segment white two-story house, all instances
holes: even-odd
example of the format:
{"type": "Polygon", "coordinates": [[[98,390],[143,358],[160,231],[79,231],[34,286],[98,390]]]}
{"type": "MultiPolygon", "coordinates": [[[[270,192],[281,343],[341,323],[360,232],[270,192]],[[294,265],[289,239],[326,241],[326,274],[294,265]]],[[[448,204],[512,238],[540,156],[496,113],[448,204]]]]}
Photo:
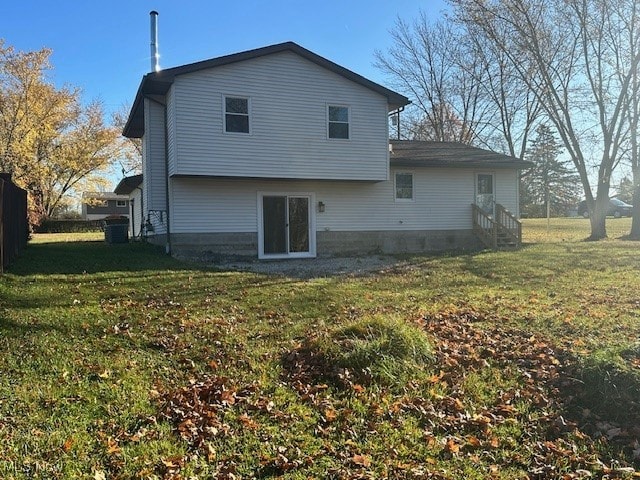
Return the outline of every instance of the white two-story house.
{"type": "Polygon", "coordinates": [[[480,202],[489,219],[496,218],[495,205],[501,205],[518,216],[518,172],[527,162],[463,145],[389,141],[388,116],[411,102],[405,97],[297,45],[289,42],[150,73],[143,77],[123,134],[143,139],[142,211],[146,237],[175,253],[272,258],[306,257],[371,252],[416,252],[443,249],[474,248],[480,244],[474,230],[472,204],[480,202]]]}

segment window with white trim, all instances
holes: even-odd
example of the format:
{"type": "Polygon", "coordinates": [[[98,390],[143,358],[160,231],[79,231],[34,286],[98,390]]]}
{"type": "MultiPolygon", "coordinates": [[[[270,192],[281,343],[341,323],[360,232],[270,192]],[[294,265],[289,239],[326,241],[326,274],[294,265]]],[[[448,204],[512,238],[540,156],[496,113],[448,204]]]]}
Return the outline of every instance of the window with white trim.
{"type": "Polygon", "coordinates": [[[395,175],[395,197],[396,201],[414,201],[414,195],[413,174],[405,172],[396,172],[395,175]]]}
{"type": "Polygon", "coordinates": [[[243,97],[238,97],[224,96],[224,131],[228,133],[250,133],[250,103],[249,98],[243,97]]]}
{"type": "Polygon", "coordinates": [[[344,106],[328,105],[328,138],[333,139],[350,139],[350,116],[349,107],[344,106]]]}

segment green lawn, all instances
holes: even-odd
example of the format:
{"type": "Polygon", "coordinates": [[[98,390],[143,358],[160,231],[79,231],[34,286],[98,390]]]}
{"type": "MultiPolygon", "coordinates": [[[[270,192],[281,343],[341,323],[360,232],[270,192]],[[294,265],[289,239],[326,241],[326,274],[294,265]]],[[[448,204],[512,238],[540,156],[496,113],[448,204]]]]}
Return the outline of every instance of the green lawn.
{"type": "Polygon", "coordinates": [[[553,219],[524,221],[524,247],[519,251],[401,258],[403,266],[362,276],[335,276],[301,279],[201,268],[169,258],[156,248],[145,244],[106,245],[99,234],[37,235],[13,267],[0,280],[0,479],[84,478],[89,479],[288,478],[433,478],[438,479],[589,478],[631,478],[640,462],[640,243],[619,239],[629,231],[630,219],[608,220],[610,240],[586,243],[587,219],[553,219]]]}

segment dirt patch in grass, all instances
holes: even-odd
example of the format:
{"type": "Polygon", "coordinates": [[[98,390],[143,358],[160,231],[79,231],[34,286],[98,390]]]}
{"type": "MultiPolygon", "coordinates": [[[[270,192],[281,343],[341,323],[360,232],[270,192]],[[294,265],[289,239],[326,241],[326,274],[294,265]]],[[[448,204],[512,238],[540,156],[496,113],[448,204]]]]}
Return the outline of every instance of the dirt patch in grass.
{"type": "Polygon", "coordinates": [[[303,259],[269,260],[253,261],[244,259],[235,261],[224,258],[212,261],[205,256],[199,257],[185,257],[184,260],[227,271],[239,271],[281,276],[302,279],[342,276],[355,277],[377,273],[396,273],[413,269],[416,265],[412,262],[392,255],[380,255],[372,254],[368,255],[343,257],[326,257],[303,259]]]}

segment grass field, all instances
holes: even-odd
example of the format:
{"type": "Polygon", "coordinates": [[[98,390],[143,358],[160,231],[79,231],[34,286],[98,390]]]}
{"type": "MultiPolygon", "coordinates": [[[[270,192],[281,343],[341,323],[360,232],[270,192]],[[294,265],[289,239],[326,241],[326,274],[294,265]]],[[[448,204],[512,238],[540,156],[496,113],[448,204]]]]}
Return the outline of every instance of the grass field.
{"type": "Polygon", "coordinates": [[[524,246],[520,251],[402,257],[402,266],[362,276],[335,276],[301,279],[202,268],[175,260],[146,244],[106,245],[97,234],[36,236],[18,261],[0,281],[0,479],[84,478],[89,479],[287,478],[402,478],[471,479],[632,478],[640,466],[640,243],[620,239],[629,229],[629,219],[609,220],[609,240],[587,243],[588,221],[581,219],[553,219],[549,229],[544,219],[524,221],[524,246]]]}

